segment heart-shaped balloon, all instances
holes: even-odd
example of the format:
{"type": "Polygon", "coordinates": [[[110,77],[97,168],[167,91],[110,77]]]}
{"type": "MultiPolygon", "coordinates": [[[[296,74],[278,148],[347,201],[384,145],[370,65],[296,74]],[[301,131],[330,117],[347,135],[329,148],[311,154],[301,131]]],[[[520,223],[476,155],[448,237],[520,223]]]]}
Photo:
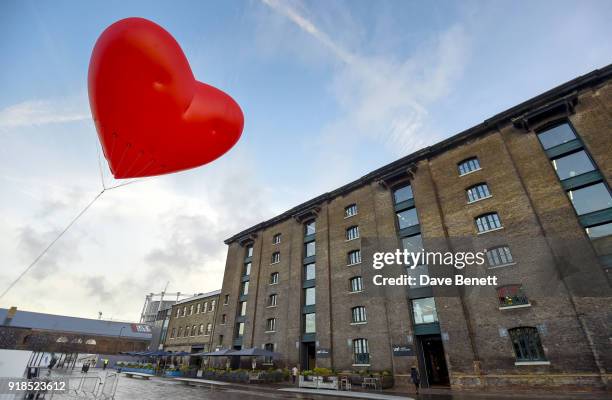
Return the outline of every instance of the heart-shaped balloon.
{"type": "Polygon", "coordinates": [[[226,93],[209,85],[196,81],[184,53],[174,38],[160,26],[148,20],[140,18],[127,18],[114,23],[105,30],[96,42],[90,62],[88,80],[90,105],[93,117],[106,159],[115,178],[130,178],[166,174],[200,166],[218,158],[230,149],[240,139],[244,122],[243,114],[238,104],[226,93]]]}

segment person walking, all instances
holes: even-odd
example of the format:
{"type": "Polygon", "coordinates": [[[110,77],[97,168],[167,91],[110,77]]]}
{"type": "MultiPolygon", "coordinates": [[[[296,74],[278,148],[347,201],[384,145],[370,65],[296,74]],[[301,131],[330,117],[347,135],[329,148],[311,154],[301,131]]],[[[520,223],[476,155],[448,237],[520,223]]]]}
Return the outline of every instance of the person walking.
{"type": "Polygon", "coordinates": [[[416,368],[417,367],[412,367],[411,370],[411,377],[412,381],[415,386],[416,390],[416,394],[420,393],[419,392],[420,380],[419,374],[416,368]]]}
{"type": "Polygon", "coordinates": [[[296,382],[297,377],[299,372],[299,370],[297,366],[294,366],[292,369],[291,373],[292,375],[292,381],[294,385],[296,382]]]}
{"type": "Polygon", "coordinates": [[[103,370],[105,370],[107,368],[109,361],[108,359],[104,359],[103,364],[103,370]]]}

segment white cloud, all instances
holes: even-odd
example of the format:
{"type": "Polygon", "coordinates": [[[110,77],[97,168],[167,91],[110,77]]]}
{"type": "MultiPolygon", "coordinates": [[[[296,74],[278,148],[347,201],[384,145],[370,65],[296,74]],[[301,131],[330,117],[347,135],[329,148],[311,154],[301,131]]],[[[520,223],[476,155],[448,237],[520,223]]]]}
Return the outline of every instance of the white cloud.
{"type": "MultiPolygon", "coordinates": [[[[436,134],[430,131],[427,107],[448,93],[454,81],[460,77],[469,52],[469,40],[465,31],[460,25],[452,26],[442,33],[434,37],[403,60],[397,60],[395,56],[381,54],[371,55],[358,51],[350,51],[314,22],[314,17],[309,19],[303,3],[296,2],[292,3],[273,0],[261,0],[270,8],[290,21],[302,31],[313,38],[333,55],[335,62],[331,86],[332,91],[342,110],[338,118],[323,130],[323,139],[326,145],[346,143],[346,139],[355,134],[384,143],[391,152],[397,155],[403,155],[432,143],[436,134]]],[[[335,25],[332,29],[341,33],[345,27],[335,25]]],[[[346,20],[346,15],[342,18],[333,19],[339,21],[346,20]]]]}
{"type": "Polygon", "coordinates": [[[76,98],[71,98],[67,99],[41,100],[30,100],[9,106],[0,111],[0,128],[8,128],[27,127],[70,122],[86,120],[91,118],[87,105],[86,99],[76,98]]]}

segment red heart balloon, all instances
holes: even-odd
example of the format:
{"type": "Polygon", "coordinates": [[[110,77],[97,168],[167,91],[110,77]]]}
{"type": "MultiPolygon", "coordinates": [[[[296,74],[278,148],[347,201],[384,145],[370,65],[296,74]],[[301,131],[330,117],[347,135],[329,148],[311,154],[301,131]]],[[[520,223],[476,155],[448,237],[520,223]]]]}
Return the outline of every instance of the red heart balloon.
{"type": "Polygon", "coordinates": [[[178,43],[170,34],[157,24],[142,18],[127,18],[114,23],[105,30],[96,42],[90,62],[88,80],[90,105],[100,141],[114,177],[118,179],[166,174],[200,166],[218,158],[230,149],[240,138],[244,122],[243,114],[238,104],[226,93],[209,85],[196,81],[186,58],[178,43]]]}

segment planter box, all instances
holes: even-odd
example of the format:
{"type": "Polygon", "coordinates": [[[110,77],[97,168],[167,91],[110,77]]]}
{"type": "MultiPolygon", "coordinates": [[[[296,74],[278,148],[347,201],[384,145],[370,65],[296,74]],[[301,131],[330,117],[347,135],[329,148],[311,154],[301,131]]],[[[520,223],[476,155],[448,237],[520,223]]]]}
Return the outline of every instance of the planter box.
{"type": "Polygon", "coordinates": [[[334,376],[332,377],[313,376],[311,379],[306,379],[303,375],[299,375],[299,387],[320,389],[339,390],[338,382],[338,378],[334,376]]]}
{"type": "Polygon", "coordinates": [[[165,376],[174,377],[178,377],[183,376],[183,373],[180,371],[165,371],[165,376]]]}

